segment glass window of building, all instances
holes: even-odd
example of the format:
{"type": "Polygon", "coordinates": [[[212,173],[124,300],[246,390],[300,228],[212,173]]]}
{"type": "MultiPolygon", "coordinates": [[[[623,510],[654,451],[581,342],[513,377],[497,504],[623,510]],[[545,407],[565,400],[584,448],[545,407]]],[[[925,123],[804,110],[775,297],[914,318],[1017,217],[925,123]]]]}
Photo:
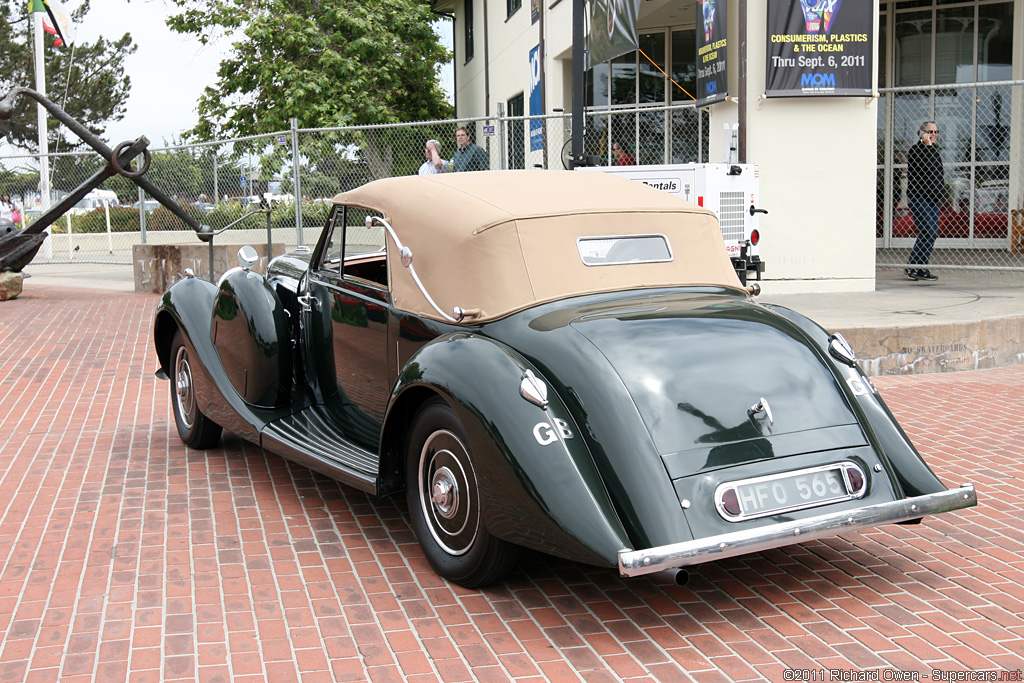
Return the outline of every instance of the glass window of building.
{"type": "MultiPolygon", "coordinates": [[[[515,119],[509,122],[508,149],[508,169],[525,169],[525,153],[529,122],[524,119],[515,119]]],[[[524,117],[524,93],[520,93],[507,101],[507,117],[524,117]]]]}
{"type": "Polygon", "coordinates": [[[592,113],[588,120],[588,138],[586,153],[599,156],[606,164],[628,163],[647,164],[684,163],[707,159],[707,112],[696,109],[668,110],[667,106],[693,103],[696,86],[696,34],[693,26],[641,30],[638,36],[640,48],[593,67],[587,72],[586,107],[605,111],[592,113]],[[625,156],[612,154],[615,144],[625,151],[625,156]]]}
{"type": "Polygon", "coordinates": [[[473,4],[474,0],[464,0],[463,26],[464,32],[464,40],[465,62],[468,63],[474,57],[474,38],[473,15],[473,4]]]}
{"type": "Polygon", "coordinates": [[[881,5],[879,47],[879,86],[883,89],[879,115],[878,237],[894,247],[911,242],[917,233],[906,207],[906,151],[918,141],[918,129],[924,121],[935,121],[940,131],[938,147],[944,168],[945,195],[940,207],[939,246],[1001,247],[1008,239],[1010,171],[1010,118],[1011,86],[996,83],[1010,79],[1013,50],[1013,2],[1002,1],[902,0],[881,5]]]}

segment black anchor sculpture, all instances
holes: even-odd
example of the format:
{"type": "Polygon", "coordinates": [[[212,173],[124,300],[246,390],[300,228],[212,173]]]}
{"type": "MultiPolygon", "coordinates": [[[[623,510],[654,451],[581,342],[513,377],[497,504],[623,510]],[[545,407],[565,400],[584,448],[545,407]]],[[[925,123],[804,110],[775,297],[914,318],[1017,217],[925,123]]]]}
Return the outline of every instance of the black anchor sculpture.
{"type": "Polygon", "coordinates": [[[7,271],[20,272],[35,256],[47,236],[45,228],[54,223],[85,196],[108,178],[120,174],[131,180],[164,206],[196,232],[200,239],[211,244],[214,233],[209,226],[201,225],[168,196],[143,176],[148,171],[151,161],[148,138],[140,136],[134,142],[124,141],[111,150],[103,141],[43,95],[27,87],[19,87],[10,91],[0,102],[0,120],[10,120],[14,113],[14,101],[23,94],[38,101],[48,112],[99,153],[107,162],[106,166],[81,184],[67,196],[44,213],[30,227],[20,230],[0,227],[0,272],[7,271]],[[141,154],[143,158],[140,168],[133,169],[130,163],[141,154]]]}

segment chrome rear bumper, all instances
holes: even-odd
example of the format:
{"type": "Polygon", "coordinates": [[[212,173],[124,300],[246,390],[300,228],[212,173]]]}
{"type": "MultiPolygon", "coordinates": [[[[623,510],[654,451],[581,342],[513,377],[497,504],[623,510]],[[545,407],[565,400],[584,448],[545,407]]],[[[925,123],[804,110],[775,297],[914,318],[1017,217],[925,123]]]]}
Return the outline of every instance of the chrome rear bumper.
{"type": "Polygon", "coordinates": [[[973,484],[962,484],[960,488],[933,494],[868,506],[848,511],[817,516],[806,519],[641,550],[620,550],[618,557],[619,568],[621,576],[635,576],[717,560],[836,535],[844,532],[915,519],[927,515],[951,511],[977,505],[977,497],[973,484]]]}

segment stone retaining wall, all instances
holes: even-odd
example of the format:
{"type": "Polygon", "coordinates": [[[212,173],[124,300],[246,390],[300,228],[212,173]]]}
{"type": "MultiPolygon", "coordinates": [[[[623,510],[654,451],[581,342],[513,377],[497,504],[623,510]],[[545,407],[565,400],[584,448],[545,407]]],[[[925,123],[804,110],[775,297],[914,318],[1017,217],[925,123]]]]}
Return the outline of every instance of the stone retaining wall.
{"type": "MultiPolygon", "coordinates": [[[[135,292],[162,293],[175,282],[183,278],[185,269],[190,267],[198,278],[210,279],[210,245],[202,243],[190,244],[158,244],[134,245],[133,254],[135,292]]],[[[213,248],[214,283],[226,271],[239,265],[237,255],[243,244],[215,244],[213,248]]],[[[266,242],[251,244],[260,257],[253,269],[264,273],[268,263],[266,242]]],[[[273,254],[280,255],[285,251],[285,245],[274,243],[273,254]]]]}

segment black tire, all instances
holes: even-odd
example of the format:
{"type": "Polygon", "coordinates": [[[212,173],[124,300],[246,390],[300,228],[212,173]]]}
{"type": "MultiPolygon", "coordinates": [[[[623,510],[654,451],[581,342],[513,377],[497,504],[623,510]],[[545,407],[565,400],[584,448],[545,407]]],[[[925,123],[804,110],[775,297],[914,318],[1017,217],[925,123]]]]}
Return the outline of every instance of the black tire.
{"type": "Polygon", "coordinates": [[[172,408],[178,433],[183,443],[193,449],[202,450],[214,446],[220,439],[222,428],[206,416],[197,408],[191,356],[180,329],[175,332],[170,351],[170,387],[172,408]]]}
{"type": "Polygon", "coordinates": [[[414,419],[407,443],[406,478],[406,493],[413,529],[430,564],[440,576],[466,588],[478,588],[500,581],[513,569],[520,551],[517,546],[490,535],[484,527],[478,483],[466,435],[453,410],[443,400],[436,398],[423,405],[414,419]]]}

